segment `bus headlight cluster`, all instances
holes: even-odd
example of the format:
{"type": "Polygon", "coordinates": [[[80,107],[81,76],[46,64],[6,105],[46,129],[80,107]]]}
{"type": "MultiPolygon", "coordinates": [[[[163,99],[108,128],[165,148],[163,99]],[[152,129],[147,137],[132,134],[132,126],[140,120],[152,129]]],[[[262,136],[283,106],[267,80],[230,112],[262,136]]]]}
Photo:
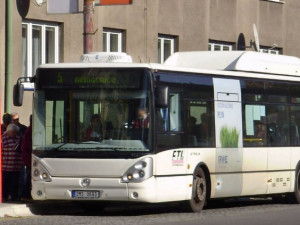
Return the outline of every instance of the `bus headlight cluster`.
{"type": "Polygon", "coordinates": [[[138,183],[143,181],[153,176],[153,162],[152,158],[148,157],[150,158],[145,158],[141,160],[136,163],[126,171],[122,178],[122,181],[128,183],[138,183]]]}
{"type": "Polygon", "coordinates": [[[34,158],[36,157],[33,157],[32,162],[32,179],[35,181],[40,181],[51,182],[51,178],[48,172],[37,159],[34,158]]]}

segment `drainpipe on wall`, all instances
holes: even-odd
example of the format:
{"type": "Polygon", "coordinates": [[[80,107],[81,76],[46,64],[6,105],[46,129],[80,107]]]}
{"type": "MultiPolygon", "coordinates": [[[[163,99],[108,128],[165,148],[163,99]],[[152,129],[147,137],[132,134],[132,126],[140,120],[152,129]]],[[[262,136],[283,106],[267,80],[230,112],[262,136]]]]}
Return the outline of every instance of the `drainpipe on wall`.
{"type": "Polygon", "coordinates": [[[91,52],[93,52],[93,44],[94,26],[94,0],[84,0],[84,7],[83,11],[84,17],[84,52],[85,54],[91,52]]]}
{"type": "Polygon", "coordinates": [[[6,46],[5,51],[5,94],[4,111],[6,112],[10,112],[11,108],[12,98],[12,71],[13,51],[12,47],[13,37],[13,1],[11,0],[6,0],[6,29],[5,40],[6,46]]]}

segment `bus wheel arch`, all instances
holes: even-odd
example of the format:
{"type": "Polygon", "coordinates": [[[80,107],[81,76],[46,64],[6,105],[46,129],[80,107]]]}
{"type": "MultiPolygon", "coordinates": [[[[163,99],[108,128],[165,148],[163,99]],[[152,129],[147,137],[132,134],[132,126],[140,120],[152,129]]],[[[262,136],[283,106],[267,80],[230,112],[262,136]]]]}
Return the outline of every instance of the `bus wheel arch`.
{"type": "Polygon", "coordinates": [[[289,194],[288,199],[290,203],[299,204],[300,204],[300,161],[299,161],[295,169],[295,177],[294,188],[294,192],[289,194]]]}
{"type": "Polygon", "coordinates": [[[199,163],[195,168],[193,174],[193,182],[191,199],[185,202],[184,207],[185,205],[185,210],[191,211],[196,213],[201,212],[201,211],[206,204],[211,192],[210,190],[211,188],[210,176],[208,168],[205,163],[199,163]]]}
{"type": "Polygon", "coordinates": [[[194,174],[197,167],[200,167],[204,172],[206,177],[207,189],[207,193],[206,197],[207,199],[205,200],[209,200],[211,195],[211,182],[210,173],[208,168],[206,164],[202,162],[198,164],[194,171],[194,174]]]}

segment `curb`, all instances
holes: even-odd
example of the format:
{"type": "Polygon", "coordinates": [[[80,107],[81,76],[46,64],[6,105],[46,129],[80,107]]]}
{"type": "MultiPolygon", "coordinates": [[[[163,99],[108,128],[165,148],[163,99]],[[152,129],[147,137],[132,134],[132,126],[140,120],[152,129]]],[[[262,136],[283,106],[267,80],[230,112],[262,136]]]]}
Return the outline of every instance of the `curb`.
{"type": "Polygon", "coordinates": [[[0,218],[7,217],[30,217],[35,216],[31,211],[29,207],[25,204],[7,204],[3,203],[5,204],[0,204],[0,218]]]}

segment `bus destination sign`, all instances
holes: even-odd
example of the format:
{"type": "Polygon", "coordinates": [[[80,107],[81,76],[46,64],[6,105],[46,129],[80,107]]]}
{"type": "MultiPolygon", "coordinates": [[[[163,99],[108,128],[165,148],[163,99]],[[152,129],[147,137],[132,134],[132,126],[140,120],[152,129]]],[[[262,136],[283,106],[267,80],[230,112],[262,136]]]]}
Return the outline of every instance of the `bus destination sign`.
{"type": "Polygon", "coordinates": [[[140,87],[144,72],[143,70],[114,69],[102,69],[94,68],[90,69],[82,68],[75,69],[39,69],[37,75],[37,84],[38,88],[59,88],[64,87],[85,88],[93,86],[101,87],[104,86],[107,88],[120,88],[124,87],[129,88],[136,88],[140,87]]]}

